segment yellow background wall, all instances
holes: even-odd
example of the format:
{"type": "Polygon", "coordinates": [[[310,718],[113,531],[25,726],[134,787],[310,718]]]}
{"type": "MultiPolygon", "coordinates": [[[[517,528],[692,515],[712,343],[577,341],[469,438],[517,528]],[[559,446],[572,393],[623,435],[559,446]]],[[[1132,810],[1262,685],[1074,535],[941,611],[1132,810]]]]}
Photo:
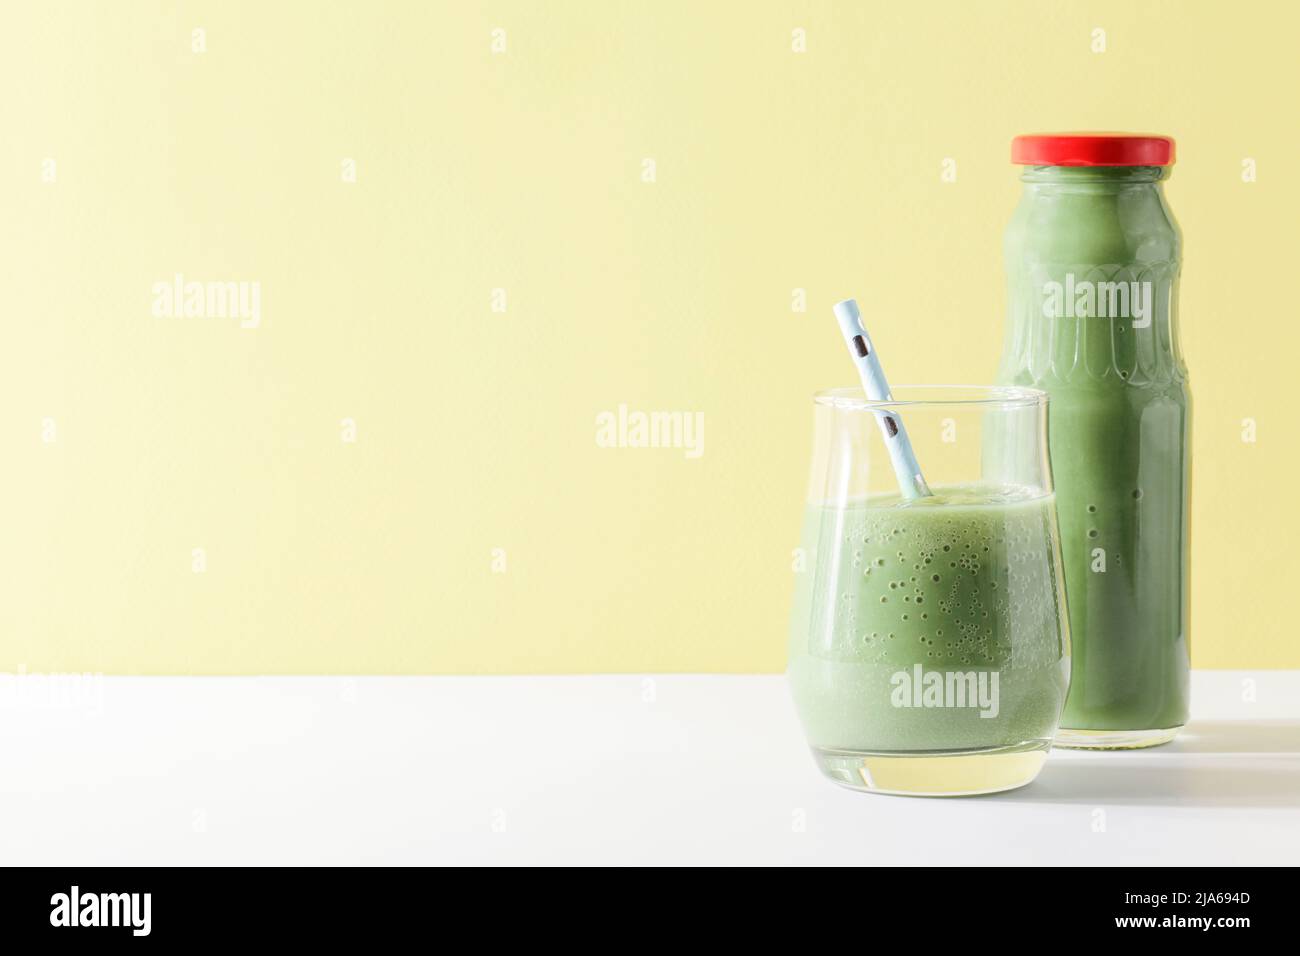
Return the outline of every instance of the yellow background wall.
{"type": "Polygon", "coordinates": [[[227,2],[6,4],[0,26],[0,257],[5,262],[0,377],[3,494],[0,498],[0,670],[142,672],[374,672],[771,671],[783,667],[785,622],[809,448],[812,390],[853,380],[828,308],[849,294],[863,301],[894,381],[988,381],[997,360],[1004,299],[999,237],[1020,189],[1007,150],[1014,133],[1047,129],[1141,129],[1176,135],[1181,158],[1167,192],[1187,237],[1181,319],[1195,397],[1193,644],[1198,667],[1300,667],[1300,649],[1287,624],[1296,560],[1296,507],[1284,503],[1296,464],[1296,237],[1300,190],[1293,4],[1164,3],[227,2]],[[618,407],[704,412],[704,455],[597,447],[595,416],[618,407]],[[262,322],[152,316],[154,282],[187,279],[261,282],[262,322]],[[1241,441],[1242,419],[1257,420],[1258,441],[1241,441]],[[806,289],[807,312],[792,311],[793,289],[806,289]],[[944,159],[956,160],[956,182],[940,181],[944,159]],[[1258,181],[1242,182],[1245,158],[1257,161],[1258,181]]]}

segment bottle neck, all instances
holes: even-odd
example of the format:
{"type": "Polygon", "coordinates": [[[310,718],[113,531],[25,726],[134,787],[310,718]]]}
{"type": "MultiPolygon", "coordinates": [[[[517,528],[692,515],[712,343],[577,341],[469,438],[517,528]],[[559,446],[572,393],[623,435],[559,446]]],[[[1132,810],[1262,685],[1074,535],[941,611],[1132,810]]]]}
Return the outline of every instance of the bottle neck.
{"type": "Polygon", "coordinates": [[[1043,184],[1069,186],[1116,187],[1157,183],[1168,178],[1171,171],[1170,166],[1119,166],[1113,167],[1091,166],[1024,166],[1020,177],[1022,182],[1033,184],[1043,184]]]}

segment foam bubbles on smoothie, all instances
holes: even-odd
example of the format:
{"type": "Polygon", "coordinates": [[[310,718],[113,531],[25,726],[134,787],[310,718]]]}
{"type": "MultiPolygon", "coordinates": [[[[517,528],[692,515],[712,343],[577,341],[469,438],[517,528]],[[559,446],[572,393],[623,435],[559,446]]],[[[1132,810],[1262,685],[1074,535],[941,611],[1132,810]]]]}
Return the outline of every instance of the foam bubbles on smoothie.
{"type": "Polygon", "coordinates": [[[878,667],[887,683],[888,673],[917,662],[998,668],[1005,672],[1059,667],[1062,653],[1059,619],[1060,603],[1051,534],[1051,500],[1018,491],[967,487],[939,493],[925,504],[903,503],[897,497],[856,501],[813,524],[838,524],[848,532],[841,544],[838,535],[832,540],[853,562],[820,561],[818,569],[834,569],[836,593],[850,593],[850,600],[814,612],[809,647],[815,654],[872,668],[861,676],[867,682],[878,667]],[[869,630],[873,624],[894,622],[895,631],[869,630]],[[893,609],[887,608],[894,594],[903,599],[893,609]],[[894,560],[905,573],[893,574],[894,560]]]}

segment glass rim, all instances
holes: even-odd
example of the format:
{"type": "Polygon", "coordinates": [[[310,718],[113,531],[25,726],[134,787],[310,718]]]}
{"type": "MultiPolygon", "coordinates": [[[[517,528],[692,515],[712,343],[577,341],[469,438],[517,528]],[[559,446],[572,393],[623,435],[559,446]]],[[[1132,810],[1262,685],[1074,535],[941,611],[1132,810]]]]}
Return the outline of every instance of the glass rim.
{"type": "Polygon", "coordinates": [[[911,407],[968,407],[1009,408],[1043,406],[1048,403],[1048,393],[1044,390],[1021,386],[942,384],[908,384],[891,388],[893,396],[887,400],[867,400],[861,386],[836,387],[815,392],[813,398],[815,405],[847,410],[866,411],[911,407]],[[921,393],[912,398],[908,393],[921,393]]]}

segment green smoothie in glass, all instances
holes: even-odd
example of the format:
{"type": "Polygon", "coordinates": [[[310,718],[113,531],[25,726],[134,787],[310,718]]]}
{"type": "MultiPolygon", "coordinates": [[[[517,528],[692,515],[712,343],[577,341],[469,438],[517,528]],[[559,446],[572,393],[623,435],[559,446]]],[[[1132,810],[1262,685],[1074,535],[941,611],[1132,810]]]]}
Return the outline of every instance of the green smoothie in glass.
{"type": "Polygon", "coordinates": [[[1171,740],[1188,718],[1188,509],[1190,406],[1186,369],[1178,346],[1177,289],[1182,239],[1160,187],[1173,162],[1174,146],[1170,138],[1116,134],[1063,134],[1017,137],[1012,161],[1023,165],[1024,193],[1004,238],[1008,286],[1008,324],[998,379],[1003,383],[1041,388],[1049,393],[1049,440],[1056,490],[1073,653],[1071,686],[1056,743],[1063,746],[1113,748],[1149,746],[1171,740]]]}
{"type": "Polygon", "coordinates": [[[1038,774],[1056,732],[1069,680],[1069,645],[1057,520],[1046,444],[1047,396],[1039,390],[990,386],[903,386],[884,399],[865,400],[861,389],[836,389],[815,395],[813,463],[801,534],[788,649],[788,681],[814,760],[827,777],[854,789],[898,794],[953,795],[991,792],[1026,785],[1038,774]],[[890,443],[905,436],[911,455],[890,455],[890,443]]]}
{"type": "Polygon", "coordinates": [[[809,739],[823,749],[883,753],[951,752],[1021,746],[1044,750],[1054,732],[1064,698],[1068,674],[1051,496],[1011,487],[937,487],[933,496],[909,502],[894,494],[836,504],[812,504],[805,514],[802,547],[817,563],[796,593],[787,671],[809,739]]]}

